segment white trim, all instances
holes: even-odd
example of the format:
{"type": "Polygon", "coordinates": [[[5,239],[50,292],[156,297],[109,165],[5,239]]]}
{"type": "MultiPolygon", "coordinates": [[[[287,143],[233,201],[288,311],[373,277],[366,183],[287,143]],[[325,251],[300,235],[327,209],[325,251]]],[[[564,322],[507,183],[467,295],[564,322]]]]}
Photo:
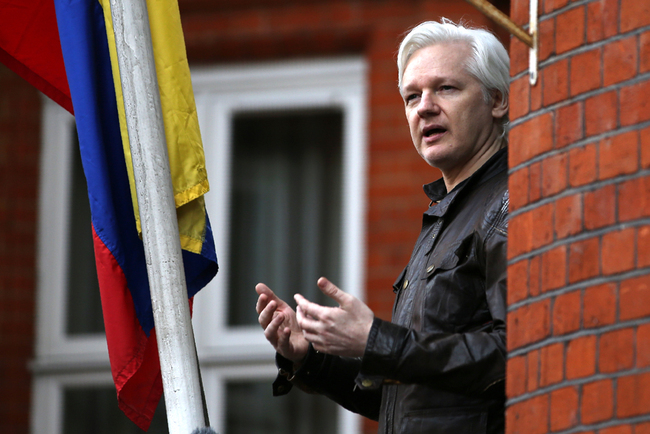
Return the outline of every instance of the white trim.
{"type": "Polygon", "coordinates": [[[64,403],[64,391],[66,387],[79,385],[100,387],[113,386],[113,382],[110,371],[102,372],[81,373],[54,375],[41,378],[34,382],[31,415],[32,423],[30,433],[37,434],[47,433],[52,434],[63,434],[64,411],[63,407],[64,403]]]}
{"type": "Polygon", "coordinates": [[[72,153],[74,118],[66,111],[50,100],[44,98],[43,120],[42,129],[43,133],[39,193],[38,226],[36,343],[34,364],[36,368],[44,368],[51,363],[63,367],[71,363],[76,364],[88,362],[95,365],[99,363],[108,366],[108,354],[104,334],[81,335],[72,337],[66,336],[65,330],[67,309],[66,278],[70,228],[68,227],[70,207],[72,153]]]}

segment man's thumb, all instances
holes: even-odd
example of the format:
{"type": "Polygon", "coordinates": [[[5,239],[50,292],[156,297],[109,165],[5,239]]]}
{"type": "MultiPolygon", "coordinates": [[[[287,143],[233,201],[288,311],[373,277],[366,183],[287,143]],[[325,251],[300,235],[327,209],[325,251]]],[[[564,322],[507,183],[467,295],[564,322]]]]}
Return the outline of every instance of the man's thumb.
{"type": "Polygon", "coordinates": [[[334,300],[338,303],[342,305],[346,298],[347,294],[331,282],[325,277],[321,277],[317,283],[322,292],[327,296],[334,300]]]}

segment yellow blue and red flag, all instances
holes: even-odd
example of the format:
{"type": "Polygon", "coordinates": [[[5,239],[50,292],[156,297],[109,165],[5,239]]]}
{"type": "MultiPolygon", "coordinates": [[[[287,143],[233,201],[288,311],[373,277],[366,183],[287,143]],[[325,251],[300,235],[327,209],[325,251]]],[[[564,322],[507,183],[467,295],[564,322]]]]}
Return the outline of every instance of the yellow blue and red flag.
{"type": "MultiPolygon", "coordinates": [[[[75,115],[82,159],[88,186],[96,260],[111,368],[117,391],[119,408],[143,430],[148,428],[162,393],[162,385],[143,244],[139,232],[139,220],[117,62],[112,34],[109,0],[45,0],[22,2],[0,0],[0,60],[75,115]]],[[[148,9],[160,92],[189,298],[193,296],[213,278],[218,269],[214,243],[203,197],[208,188],[207,175],[177,2],[173,0],[147,0],[148,9]]]]}

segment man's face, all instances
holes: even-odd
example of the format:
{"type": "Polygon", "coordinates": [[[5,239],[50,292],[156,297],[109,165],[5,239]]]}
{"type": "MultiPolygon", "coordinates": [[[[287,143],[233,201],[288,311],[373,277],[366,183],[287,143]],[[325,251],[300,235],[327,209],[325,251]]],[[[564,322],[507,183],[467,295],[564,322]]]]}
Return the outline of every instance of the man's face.
{"type": "Polygon", "coordinates": [[[480,82],[466,71],[465,65],[471,51],[466,43],[447,43],[433,45],[420,49],[414,53],[409,61],[403,74],[401,92],[405,105],[405,110],[413,142],[417,151],[427,163],[440,169],[444,175],[458,176],[493,145],[499,133],[493,118],[505,115],[492,103],[485,102],[480,82]]]}

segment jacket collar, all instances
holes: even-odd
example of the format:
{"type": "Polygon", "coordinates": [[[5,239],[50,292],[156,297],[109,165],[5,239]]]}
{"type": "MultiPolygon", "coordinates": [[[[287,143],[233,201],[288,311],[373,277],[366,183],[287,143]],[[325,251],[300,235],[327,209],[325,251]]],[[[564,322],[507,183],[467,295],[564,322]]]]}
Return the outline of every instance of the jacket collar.
{"type": "Polygon", "coordinates": [[[507,146],[498,151],[486,162],[469,177],[457,185],[451,192],[447,193],[443,177],[437,180],[423,186],[424,192],[431,201],[431,204],[437,203],[437,206],[430,206],[426,214],[433,216],[443,216],[456,197],[469,185],[479,185],[505,170],[507,170],[508,165],[507,156],[507,146]]]}

